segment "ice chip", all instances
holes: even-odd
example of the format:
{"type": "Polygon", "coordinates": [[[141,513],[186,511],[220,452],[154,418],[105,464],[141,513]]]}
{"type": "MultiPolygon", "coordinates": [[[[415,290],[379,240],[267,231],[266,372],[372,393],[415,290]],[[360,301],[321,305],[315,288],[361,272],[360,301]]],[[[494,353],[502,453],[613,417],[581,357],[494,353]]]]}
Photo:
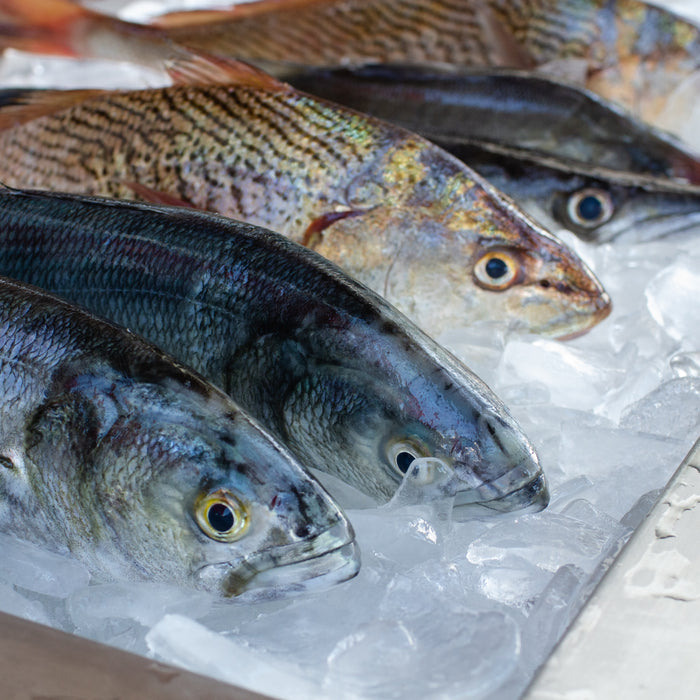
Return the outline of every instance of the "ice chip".
{"type": "Polygon", "coordinates": [[[700,255],[687,255],[681,257],[672,265],[662,270],[651,280],[646,290],[646,298],[650,313],[659,325],[674,339],[693,349],[700,348],[700,305],[698,299],[700,292],[700,255]]]}
{"type": "Polygon", "coordinates": [[[83,565],[69,556],[49,552],[33,544],[22,541],[8,535],[0,534],[0,550],[2,554],[0,561],[0,579],[30,591],[61,599],[67,597],[75,590],[84,588],[91,577],[83,565]]]}
{"type": "Polygon", "coordinates": [[[38,601],[29,599],[19,593],[10,586],[0,584],[0,611],[39,623],[47,625],[53,624],[43,605],[38,601]]]}

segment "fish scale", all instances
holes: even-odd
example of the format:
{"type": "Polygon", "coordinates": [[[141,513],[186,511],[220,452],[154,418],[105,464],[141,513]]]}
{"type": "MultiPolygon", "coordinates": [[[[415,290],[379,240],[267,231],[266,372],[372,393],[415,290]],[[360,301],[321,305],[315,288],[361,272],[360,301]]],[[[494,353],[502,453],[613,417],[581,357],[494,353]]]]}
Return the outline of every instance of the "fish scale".
{"type": "Polygon", "coordinates": [[[50,290],[138,332],[185,361],[230,394],[297,454],[304,464],[335,475],[381,502],[392,498],[406,471],[393,463],[398,454],[432,458],[446,470],[423,484],[424,499],[455,497],[458,505],[472,507],[479,499],[474,487],[500,480],[486,507],[500,510],[545,505],[547,489],[535,452],[506,408],[476,376],[378,296],[346,276],[328,261],[272,232],[201,212],[79,197],[2,190],[0,194],[0,271],[50,290]]]}
{"type": "Polygon", "coordinates": [[[93,91],[9,91],[0,110],[0,180],[9,186],[39,188],[177,203],[211,210],[270,228],[310,246],[395,303],[432,333],[475,319],[496,319],[528,330],[562,336],[582,332],[609,313],[609,299],[589,269],[569,249],[520,213],[513,204],[465,165],[422,138],[391,125],[301,93],[265,75],[239,75],[240,65],[225,64],[226,74],[234,73],[242,85],[192,84],[116,93],[93,91]],[[504,251],[511,272],[504,285],[478,279],[478,263],[492,248],[504,251]]]}

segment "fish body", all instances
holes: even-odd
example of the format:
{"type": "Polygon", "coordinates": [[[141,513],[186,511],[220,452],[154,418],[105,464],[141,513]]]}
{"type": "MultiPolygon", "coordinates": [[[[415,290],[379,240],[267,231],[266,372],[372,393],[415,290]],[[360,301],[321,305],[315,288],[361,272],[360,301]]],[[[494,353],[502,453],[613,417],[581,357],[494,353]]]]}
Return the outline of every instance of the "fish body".
{"type": "Polygon", "coordinates": [[[422,135],[452,152],[461,145],[489,144],[531,152],[534,157],[546,156],[579,163],[588,166],[674,179],[700,185],[700,159],[669,136],[643,123],[592,93],[551,78],[522,71],[486,71],[379,65],[355,69],[309,70],[286,74],[285,79],[299,89],[391,122],[422,135]]]}
{"type": "Polygon", "coordinates": [[[453,497],[459,510],[543,508],[548,498],[545,479],[532,446],[506,408],[479,379],[387,303],[316,254],[272,232],[217,216],[185,209],[71,196],[2,190],[0,194],[0,272],[46,288],[145,335],[194,367],[223,388],[294,450],[304,464],[330,472],[381,502],[392,497],[406,475],[418,498],[453,497]]]}
{"type": "Polygon", "coordinates": [[[240,4],[228,10],[184,13],[158,18],[156,28],[133,25],[80,8],[66,0],[42,0],[30,4],[19,0],[3,0],[0,4],[9,44],[75,55],[103,55],[153,62],[171,50],[173,44],[270,66],[276,63],[329,67],[364,65],[368,63],[392,63],[520,68],[562,75],[631,111],[650,123],[655,123],[675,92],[694,76],[700,65],[700,32],[695,25],[666,10],[635,0],[488,0],[484,2],[435,0],[312,0],[266,1],[240,4]]]}
{"type": "Polygon", "coordinates": [[[59,552],[71,552],[100,577],[163,581],[200,588],[225,596],[266,596],[350,578],[358,571],[359,561],[351,526],[333,501],[292,455],[219,390],[142,339],[35,288],[0,278],[0,529],[59,552]]]}
{"type": "Polygon", "coordinates": [[[661,238],[695,229],[700,221],[700,187],[642,175],[597,167],[585,167],[576,162],[538,156],[531,152],[463,143],[449,148],[453,153],[463,159],[550,230],[566,228],[588,242],[605,243],[613,241],[638,242],[661,238]]]}
{"type": "Polygon", "coordinates": [[[0,180],[8,185],[185,204],[265,226],[315,250],[388,299],[431,334],[479,320],[492,320],[508,327],[560,337],[582,333],[609,314],[610,300],[595,276],[575,254],[522,213],[514,204],[467,166],[424,139],[402,129],[301,93],[262,74],[246,74],[239,84],[192,84],[125,92],[77,91],[7,91],[0,98],[5,106],[0,111],[0,180]],[[495,278],[484,268],[494,254],[503,261],[495,278]]]}

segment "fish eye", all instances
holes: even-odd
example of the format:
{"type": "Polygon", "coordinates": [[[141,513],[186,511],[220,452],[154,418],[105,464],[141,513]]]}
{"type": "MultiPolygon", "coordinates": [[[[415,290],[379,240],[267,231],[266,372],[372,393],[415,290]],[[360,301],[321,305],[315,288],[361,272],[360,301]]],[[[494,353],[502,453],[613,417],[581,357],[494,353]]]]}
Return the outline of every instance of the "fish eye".
{"type": "Polygon", "coordinates": [[[412,463],[417,459],[424,456],[423,451],[420,447],[412,442],[404,441],[399,441],[390,446],[387,456],[392,467],[402,476],[407,473],[412,463]]]}
{"type": "Polygon", "coordinates": [[[214,491],[200,495],[195,504],[194,512],[196,521],[200,529],[210,538],[222,542],[232,542],[243,536],[249,527],[249,519],[247,509],[232,492],[222,487],[214,491]]]}
{"type": "Polygon", "coordinates": [[[594,228],[610,220],[614,213],[614,205],[609,193],[602,189],[596,188],[586,188],[576,192],[570,196],[567,203],[566,212],[569,219],[575,226],[586,228],[594,228]]]}
{"type": "Polygon", "coordinates": [[[515,283],[520,267],[519,261],[511,254],[503,250],[494,250],[486,253],[478,260],[474,268],[474,273],[477,283],[486,289],[498,291],[507,289],[515,283]]]}

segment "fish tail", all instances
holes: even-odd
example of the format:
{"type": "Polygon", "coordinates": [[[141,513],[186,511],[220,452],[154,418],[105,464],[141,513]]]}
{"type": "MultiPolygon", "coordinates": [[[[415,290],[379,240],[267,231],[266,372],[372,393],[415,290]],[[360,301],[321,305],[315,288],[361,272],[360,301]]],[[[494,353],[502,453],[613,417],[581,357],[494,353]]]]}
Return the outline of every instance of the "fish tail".
{"type": "Polygon", "coordinates": [[[0,0],[0,49],[12,48],[29,52],[73,57],[85,55],[84,38],[97,29],[113,31],[116,26],[124,23],[117,19],[88,9],[71,0],[0,0]]]}
{"type": "Polygon", "coordinates": [[[94,13],[68,0],[35,0],[31,2],[24,0],[0,0],[0,49],[13,48],[30,52],[68,56],[77,55],[74,45],[75,29],[94,13]]]}

